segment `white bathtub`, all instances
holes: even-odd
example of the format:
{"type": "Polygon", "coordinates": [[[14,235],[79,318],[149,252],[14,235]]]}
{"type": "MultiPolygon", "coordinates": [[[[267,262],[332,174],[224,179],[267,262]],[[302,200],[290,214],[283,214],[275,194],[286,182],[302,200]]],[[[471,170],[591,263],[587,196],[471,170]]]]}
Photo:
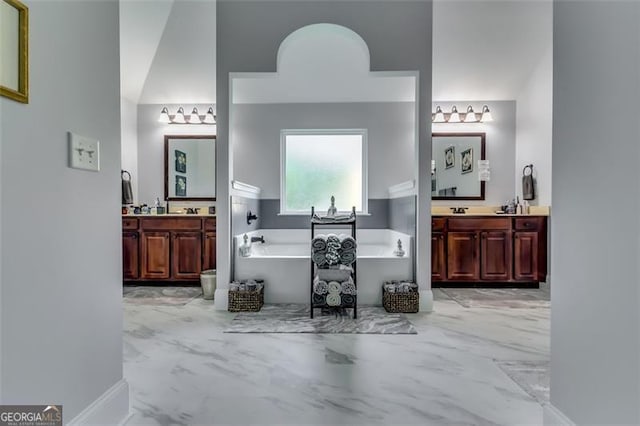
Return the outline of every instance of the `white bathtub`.
{"type": "MultiPolygon", "coordinates": [[[[235,236],[235,279],[265,278],[265,303],[309,303],[310,282],[310,229],[266,229],[247,233],[248,236],[264,236],[265,244],[253,243],[251,257],[241,257],[237,248],[243,243],[243,234],[235,236]]],[[[410,236],[391,230],[364,229],[357,231],[357,272],[358,304],[380,305],[382,293],[381,288],[383,281],[396,279],[400,280],[413,279],[413,267],[410,236]],[[406,253],[403,257],[397,257],[393,253],[397,246],[399,238],[406,253]]],[[[343,229],[331,230],[319,227],[315,234],[348,233],[343,229]]]]}

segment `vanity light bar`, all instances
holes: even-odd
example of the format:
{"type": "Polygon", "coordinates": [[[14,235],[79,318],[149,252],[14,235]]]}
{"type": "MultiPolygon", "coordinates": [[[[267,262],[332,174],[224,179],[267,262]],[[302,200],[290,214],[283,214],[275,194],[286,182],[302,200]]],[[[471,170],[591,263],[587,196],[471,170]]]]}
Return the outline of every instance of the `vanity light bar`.
{"type": "Polygon", "coordinates": [[[471,105],[468,106],[465,113],[459,113],[455,104],[452,108],[450,113],[444,113],[440,106],[436,106],[436,111],[432,115],[432,123],[484,123],[494,121],[488,106],[484,105],[481,113],[476,113],[471,105]]]}
{"type": "Polygon", "coordinates": [[[179,107],[175,114],[170,114],[167,107],[163,107],[157,122],[166,124],[211,125],[216,124],[216,116],[210,106],[206,114],[200,115],[196,107],[194,107],[190,114],[186,117],[185,115],[183,107],[179,107]]]}

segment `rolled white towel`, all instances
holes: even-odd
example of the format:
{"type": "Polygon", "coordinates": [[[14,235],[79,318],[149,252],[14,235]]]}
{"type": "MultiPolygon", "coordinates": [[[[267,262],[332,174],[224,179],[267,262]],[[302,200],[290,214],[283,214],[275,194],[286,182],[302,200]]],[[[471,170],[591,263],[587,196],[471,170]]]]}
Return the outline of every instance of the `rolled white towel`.
{"type": "Polygon", "coordinates": [[[342,288],[341,283],[340,283],[336,281],[330,281],[328,284],[328,292],[331,294],[340,294],[342,288]]]}
{"type": "Polygon", "coordinates": [[[339,293],[332,293],[330,292],[326,297],[326,301],[327,305],[332,306],[340,306],[341,304],[341,297],[339,293]]]}

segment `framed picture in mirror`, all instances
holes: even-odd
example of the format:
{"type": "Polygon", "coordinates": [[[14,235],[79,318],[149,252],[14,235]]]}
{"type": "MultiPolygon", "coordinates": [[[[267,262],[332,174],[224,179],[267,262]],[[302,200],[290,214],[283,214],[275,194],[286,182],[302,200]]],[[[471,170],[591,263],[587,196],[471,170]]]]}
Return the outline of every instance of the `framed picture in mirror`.
{"type": "Polygon", "coordinates": [[[182,173],[186,173],[186,163],[187,159],[186,157],[186,153],[183,152],[179,150],[175,150],[175,171],[178,172],[182,173]]]}
{"type": "Polygon", "coordinates": [[[451,146],[445,149],[444,162],[445,160],[445,169],[447,169],[451,168],[455,166],[455,146],[451,146]]]}
{"type": "Polygon", "coordinates": [[[186,196],[187,192],[187,180],[185,176],[177,175],[175,177],[175,192],[176,196],[182,197],[186,196]]]}
{"type": "Polygon", "coordinates": [[[473,171],[473,148],[469,148],[461,152],[461,170],[462,174],[464,174],[469,173],[473,171]]]}

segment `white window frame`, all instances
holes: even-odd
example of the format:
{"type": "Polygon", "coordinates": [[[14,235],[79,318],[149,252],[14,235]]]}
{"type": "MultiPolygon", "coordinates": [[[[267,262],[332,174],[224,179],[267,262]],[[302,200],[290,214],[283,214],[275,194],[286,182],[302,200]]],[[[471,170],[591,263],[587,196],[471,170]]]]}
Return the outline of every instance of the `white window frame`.
{"type": "MultiPolygon", "coordinates": [[[[311,210],[286,210],[286,137],[290,135],[358,135],[362,137],[362,187],[361,202],[362,210],[355,213],[362,215],[368,215],[368,133],[367,129],[281,129],[280,135],[280,215],[310,215],[311,210]]],[[[348,213],[352,211],[350,210],[338,211],[341,213],[348,213]]]]}

